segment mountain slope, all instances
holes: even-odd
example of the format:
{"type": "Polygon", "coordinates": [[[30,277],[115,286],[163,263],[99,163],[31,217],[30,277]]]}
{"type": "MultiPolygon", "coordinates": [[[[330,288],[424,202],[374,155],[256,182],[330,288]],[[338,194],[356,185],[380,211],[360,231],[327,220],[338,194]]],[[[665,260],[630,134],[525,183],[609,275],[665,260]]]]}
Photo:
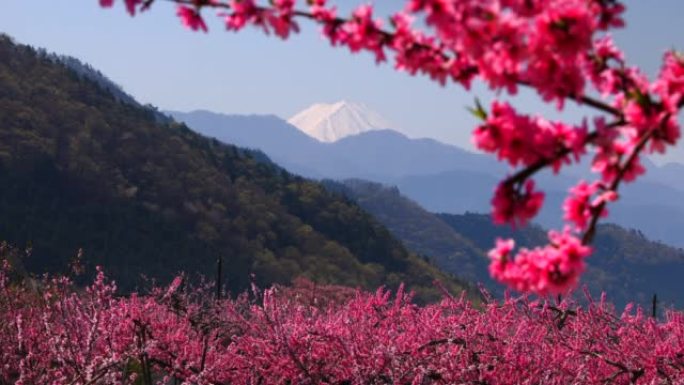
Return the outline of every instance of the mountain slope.
{"type": "Polygon", "coordinates": [[[430,139],[411,139],[396,131],[385,129],[377,129],[346,137],[331,143],[322,143],[309,137],[290,124],[272,116],[241,116],[217,114],[205,111],[182,112],[168,111],[169,115],[186,124],[194,130],[205,135],[216,138],[224,142],[261,150],[290,171],[307,177],[340,179],[353,178],[371,179],[384,182],[391,182],[400,177],[414,175],[424,175],[455,170],[478,170],[486,174],[502,175],[506,168],[490,157],[473,153],[430,139]]]}
{"type": "Polygon", "coordinates": [[[403,197],[396,188],[357,179],[340,182],[325,180],[324,185],[330,190],[342,193],[354,200],[367,211],[371,213],[411,250],[436,261],[441,268],[457,275],[472,282],[480,281],[487,276],[487,268],[482,264],[483,252],[471,241],[457,232],[450,226],[435,215],[430,213],[414,202],[403,197]]]}
{"type": "Polygon", "coordinates": [[[435,294],[432,279],[443,279],[452,290],[460,286],[418,257],[407,252],[389,233],[358,206],[324,189],[321,185],[296,177],[270,163],[263,154],[236,148],[198,135],[181,124],[159,122],[154,111],[123,102],[96,83],[65,66],[46,59],[31,48],[13,44],[9,38],[0,37],[0,184],[0,237],[18,245],[30,245],[33,254],[23,263],[33,271],[58,271],[66,268],[68,260],[81,246],[85,251],[85,260],[90,266],[102,263],[126,291],[137,286],[140,274],[165,280],[181,270],[213,276],[217,257],[224,258],[224,281],[233,292],[247,288],[253,272],[259,284],[285,283],[300,275],[322,282],[373,287],[383,284],[394,286],[404,280],[425,298],[435,294]]]}

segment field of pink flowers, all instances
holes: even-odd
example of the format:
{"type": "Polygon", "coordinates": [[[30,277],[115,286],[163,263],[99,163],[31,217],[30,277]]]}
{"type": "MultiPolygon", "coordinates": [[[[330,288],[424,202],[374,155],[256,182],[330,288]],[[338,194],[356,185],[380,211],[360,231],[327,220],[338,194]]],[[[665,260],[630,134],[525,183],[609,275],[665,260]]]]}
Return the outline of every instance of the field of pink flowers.
{"type": "Polygon", "coordinates": [[[402,289],[394,294],[382,289],[372,293],[308,284],[294,288],[276,287],[243,295],[232,299],[217,299],[210,286],[190,289],[180,276],[167,287],[152,289],[149,294],[115,295],[115,284],[107,280],[102,270],[87,289],[77,289],[68,278],[46,278],[41,282],[22,282],[10,279],[11,272],[7,263],[0,275],[0,383],[29,384],[452,384],[684,384],[684,314],[669,311],[660,322],[643,314],[639,308],[617,313],[602,299],[581,307],[572,303],[509,297],[502,301],[489,300],[475,306],[466,299],[446,295],[441,302],[424,306],[415,305],[402,289]]]}

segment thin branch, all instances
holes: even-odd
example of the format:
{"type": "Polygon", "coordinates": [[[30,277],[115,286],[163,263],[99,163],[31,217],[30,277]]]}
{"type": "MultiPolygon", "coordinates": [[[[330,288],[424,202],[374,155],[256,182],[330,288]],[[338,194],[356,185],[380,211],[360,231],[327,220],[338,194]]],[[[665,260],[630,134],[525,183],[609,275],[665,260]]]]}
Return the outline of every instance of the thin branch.
{"type": "MultiPolygon", "coordinates": [[[[611,184],[608,190],[609,191],[617,192],[622,181],[627,171],[631,166],[645,146],[654,134],[656,130],[655,127],[644,134],[624,164],[619,170],[617,175],[611,184]]],[[[591,221],[582,238],[582,243],[586,245],[592,242],[596,232],[596,227],[599,219],[607,203],[604,199],[593,211],[591,221]]],[[[670,118],[666,116],[665,121],[670,118]]]]}
{"type": "MultiPolygon", "coordinates": [[[[511,185],[524,182],[524,181],[541,170],[561,160],[573,151],[567,147],[562,147],[552,158],[544,158],[520,170],[506,179],[504,183],[511,185]]],[[[596,132],[593,132],[586,136],[584,146],[594,141],[598,136],[596,132]]]]}
{"type": "Polygon", "coordinates": [[[458,345],[465,346],[467,342],[464,339],[460,338],[446,338],[444,339],[434,340],[424,344],[424,345],[421,346],[416,350],[420,351],[436,346],[448,344],[454,344],[458,345]]]}

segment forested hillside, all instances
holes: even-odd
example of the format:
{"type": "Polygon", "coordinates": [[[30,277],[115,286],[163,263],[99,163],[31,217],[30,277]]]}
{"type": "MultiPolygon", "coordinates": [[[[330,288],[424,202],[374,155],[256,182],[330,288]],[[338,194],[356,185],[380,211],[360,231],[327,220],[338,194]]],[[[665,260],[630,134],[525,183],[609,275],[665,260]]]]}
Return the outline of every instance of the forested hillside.
{"type": "Polygon", "coordinates": [[[411,250],[434,260],[440,267],[472,282],[482,281],[493,283],[488,277],[487,266],[483,262],[484,255],[481,247],[455,230],[436,215],[427,211],[416,203],[404,197],[396,187],[387,187],[380,184],[357,179],[353,179],[340,182],[329,180],[322,181],[329,189],[343,194],[354,200],[366,210],[371,213],[411,250]]]}
{"type": "MultiPolygon", "coordinates": [[[[589,287],[595,295],[603,291],[608,292],[610,301],[620,305],[633,301],[645,305],[649,303],[653,294],[657,294],[664,306],[676,305],[679,309],[684,306],[684,282],[681,278],[684,274],[684,251],[646,238],[640,231],[621,227],[614,224],[598,225],[597,233],[594,243],[594,254],[587,259],[588,269],[581,282],[589,287]]],[[[462,215],[440,214],[442,220],[483,248],[490,247],[492,240],[497,237],[513,237],[519,247],[533,247],[540,244],[546,238],[546,231],[537,225],[514,231],[509,227],[495,226],[488,215],[470,213],[462,215]]]]}
{"type": "Polygon", "coordinates": [[[431,281],[441,279],[452,291],[461,289],[457,283],[405,249],[389,232],[356,204],[326,190],[322,185],[296,177],[267,161],[263,154],[247,151],[200,136],[179,123],[160,123],[153,110],[122,101],[92,80],[26,46],[17,45],[4,36],[0,40],[0,185],[0,238],[32,251],[23,263],[32,272],[66,270],[70,258],[82,247],[86,265],[102,264],[126,291],[135,288],[141,275],[164,280],[182,270],[214,277],[217,257],[223,258],[224,281],[233,292],[246,289],[252,273],[259,284],[286,283],[300,275],[322,282],[373,288],[385,284],[393,287],[403,280],[426,298],[436,292],[431,281]]]}

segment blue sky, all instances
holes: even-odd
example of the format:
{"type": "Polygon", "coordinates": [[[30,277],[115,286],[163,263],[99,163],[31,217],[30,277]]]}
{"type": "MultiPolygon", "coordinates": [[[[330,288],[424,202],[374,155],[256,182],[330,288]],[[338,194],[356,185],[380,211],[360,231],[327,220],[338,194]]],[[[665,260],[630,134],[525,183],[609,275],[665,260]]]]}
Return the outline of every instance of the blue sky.
{"type": "MultiPolygon", "coordinates": [[[[369,55],[352,55],[345,50],[331,47],[321,38],[316,28],[304,22],[301,33],[284,42],[255,30],[237,33],[225,32],[218,22],[209,17],[211,30],[208,34],[190,32],[180,25],[170,4],[159,2],[152,11],[130,18],[119,3],[115,9],[106,10],[99,8],[97,0],[2,0],[0,7],[0,30],[14,37],[20,42],[76,57],[96,67],[142,102],[154,104],[162,109],[189,110],[201,108],[224,113],[272,113],[286,118],[315,102],[332,102],[343,99],[363,102],[384,115],[402,131],[414,137],[431,137],[447,142],[469,147],[469,133],[475,123],[465,110],[475,96],[488,101],[495,95],[479,86],[469,92],[457,86],[442,87],[424,78],[394,71],[388,64],[377,66],[369,55]]],[[[627,1],[627,28],[615,34],[617,42],[626,52],[629,61],[644,68],[651,75],[656,74],[663,51],[672,47],[684,49],[684,0],[631,1],[627,1]]],[[[515,104],[525,110],[558,115],[551,107],[541,104],[533,93],[523,93],[515,99],[515,104]]],[[[382,13],[401,7],[401,1],[375,1],[382,13]]],[[[571,107],[561,114],[568,119],[579,120],[583,112],[571,107]]],[[[361,1],[340,0],[336,2],[345,10],[361,1]]],[[[684,161],[684,151],[676,158],[684,161]]]]}

